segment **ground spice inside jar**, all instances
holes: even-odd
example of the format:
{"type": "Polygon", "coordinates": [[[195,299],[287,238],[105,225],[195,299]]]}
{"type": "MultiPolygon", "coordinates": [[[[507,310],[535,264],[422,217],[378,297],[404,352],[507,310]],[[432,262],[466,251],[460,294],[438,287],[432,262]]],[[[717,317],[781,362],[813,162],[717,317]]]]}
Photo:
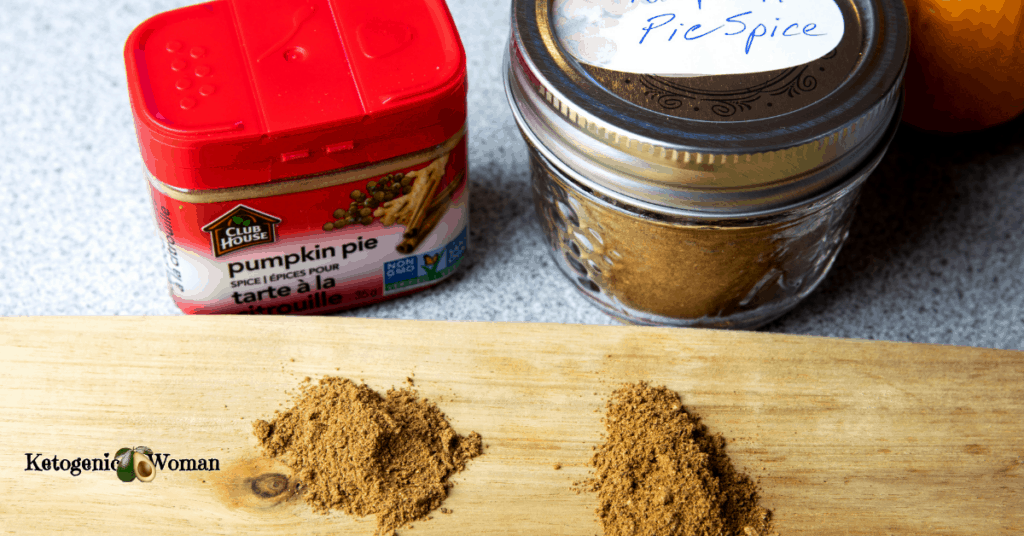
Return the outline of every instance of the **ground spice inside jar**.
{"type": "Polygon", "coordinates": [[[678,325],[753,327],[784,313],[821,280],[841,246],[854,212],[855,194],[839,193],[823,201],[773,217],[728,221],[715,225],[640,214],[593,199],[573,189],[535,160],[533,166],[534,180],[540,182],[538,212],[544,216],[547,237],[582,289],[591,293],[591,297],[618,314],[654,316],[655,321],[678,325]],[[557,203],[564,195],[565,203],[557,203]]]}
{"type": "Polygon", "coordinates": [[[775,280],[808,270],[803,248],[818,242],[827,231],[827,227],[800,226],[800,222],[775,223],[763,226],[725,227],[673,225],[624,214],[604,207],[581,203],[580,224],[604,227],[605,244],[596,247],[592,256],[597,264],[606,256],[605,248],[622,259],[609,265],[593,278],[602,280],[603,288],[629,307],[667,317],[696,319],[725,317],[753,308],[778,297],[775,280]]]}
{"type": "Polygon", "coordinates": [[[585,489],[597,492],[600,504],[597,511],[607,536],[767,536],[774,534],[770,511],[758,505],[757,486],[748,476],[736,471],[725,451],[726,442],[722,434],[711,434],[698,418],[684,408],[677,394],[665,388],[640,383],[626,385],[615,391],[607,402],[605,418],[606,439],[593,456],[594,478],[581,483],[585,489]]]}
{"type": "Polygon", "coordinates": [[[325,377],[318,382],[304,385],[292,408],[277,415],[272,421],[258,420],[254,422],[254,432],[266,455],[283,459],[294,471],[306,502],[318,513],[337,509],[354,516],[377,515],[376,535],[394,535],[395,530],[440,506],[452,484],[449,477],[465,468],[468,461],[482,453],[482,439],[476,432],[463,437],[456,433],[438,407],[407,389],[391,389],[383,396],[366,386],[339,377],[325,377]]]}

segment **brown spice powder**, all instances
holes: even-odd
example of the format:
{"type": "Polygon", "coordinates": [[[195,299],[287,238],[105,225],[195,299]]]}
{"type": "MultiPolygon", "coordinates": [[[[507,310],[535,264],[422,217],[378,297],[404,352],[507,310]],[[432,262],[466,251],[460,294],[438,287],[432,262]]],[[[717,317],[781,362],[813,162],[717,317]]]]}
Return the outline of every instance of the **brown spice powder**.
{"type": "Polygon", "coordinates": [[[626,385],[614,392],[606,405],[606,440],[591,459],[597,475],[584,483],[587,489],[598,492],[600,506],[597,511],[602,522],[605,536],[765,536],[773,533],[770,510],[758,506],[757,486],[749,477],[735,470],[725,451],[726,441],[720,434],[711,434],[696,416],[689,414],[683,406],[678,395],[664,387],[655,388],[643,383],[626,385]]]}
{"type": "Polygon", "coordinates": [[[706,326],[755,327],[772,315],[771,308],[793,306],[820,281],[843,241],[855,211],[856,191],[835,195],[809,205],[773,216],[721,220],[655,215],[639,208],[616,205],[581,190],[552,171],[534,150],[531,161],[535,203],[549,242],[577,284],[604,306],[631,314],[638,313],[693,322],[706,326]]]}
{"type": "Polygon", "coordinates": [[[270,421],[254,421],[254,432],[266,455],[273,457],[282,456],[298,477],[305,501],[317,512],[325,513],[335,508],[354,516],[378,515],[376,534],[393,535],[397,528],[420,518],[439,506],[448,494],[450,476],[464,469],[470,459],[483,453],[481,437],[474,432],[465,437],[457,434],[437,406],[406,389],[390,390],[383,396],[366,386],[339,377],[327,377],[314,384],[305,384],[293,407],[270,421]]]}
{"type": "Polygon", "coordinates": [[[831,212],[797,215],[771,223],[730,226],[690,225],[662,222],[631,215],[593,203],[581,202],[578,210],[581,229],[592,229],[604,239],[603,243],[595,241],[593,251],[581,250],[582,263],[594,262],[601,269],[590,276],[604,290],[631,308],[671,318],[696,319],[725,317],[744,312],[786,297],[782,283],[790,284],[816,281],[818,253],[822,245],[835,247],[829,240],[831,212]],[[605,259],[613,257],[619,260],[609,265],[605,259]]]}

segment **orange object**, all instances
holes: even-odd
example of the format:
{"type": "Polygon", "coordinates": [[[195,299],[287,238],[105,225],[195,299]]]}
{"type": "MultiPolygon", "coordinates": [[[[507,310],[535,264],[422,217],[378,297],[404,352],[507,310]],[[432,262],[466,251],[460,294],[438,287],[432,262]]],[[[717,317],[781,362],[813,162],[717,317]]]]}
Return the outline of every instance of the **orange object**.
{"type": "Polygon", "coordinates": [[[981,129],[1007,121],[1024,112],[1024,0],[906,0],[911,26],[911,52],[905,78],[906,100],[903,121],[929,131],[960,132],[981,129]]]}

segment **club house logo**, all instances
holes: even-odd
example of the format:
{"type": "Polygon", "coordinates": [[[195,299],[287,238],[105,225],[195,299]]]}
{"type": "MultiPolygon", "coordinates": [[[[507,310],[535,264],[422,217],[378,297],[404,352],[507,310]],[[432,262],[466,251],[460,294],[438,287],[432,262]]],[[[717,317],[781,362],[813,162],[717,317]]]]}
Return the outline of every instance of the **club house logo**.
{"type": "Polygon", "coordinates": [[[115,471],[118,478],[123,482],[131,482],[137,479],[142,482],[149,482],[154,480],[158,471],[220,471],[220,460],[215,458],[200,459],[186,458],[173,458],[167,453],[154,453],[152,449],[144,446],[120,448],[112,459],[109,452],[103,454],[103,458],[61,458],[57,456],[45,457],[43,453],[26,453],[26,471],[35,472],[67,472],[75,478],[84,472],[115,471]]]}
{"type": "Polygon", "coordinates": [[[280,219],[243,205],[238,205],[201,229],[210,234],[211,246],[216,258],[245,248],[262,244],[272,243],[276,241],[276,225],[282,223],[280,219]]]}

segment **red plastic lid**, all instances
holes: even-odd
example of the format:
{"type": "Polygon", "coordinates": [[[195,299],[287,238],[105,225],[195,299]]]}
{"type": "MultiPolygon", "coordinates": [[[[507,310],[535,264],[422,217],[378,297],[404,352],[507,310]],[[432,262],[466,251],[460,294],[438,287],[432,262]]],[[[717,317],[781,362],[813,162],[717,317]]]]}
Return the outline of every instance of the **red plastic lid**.
{"type": "Polygon", "coordinates": [[[385,3],[348,0],[220,0],[159,14],[136,27],[124,47],[129,91],[143,158],[151,173],[168,185],[188,189],[208,189],[257,184],[392,158],[441,144],[461,130],[466,118],[465,53],[444,0],[391,0],[385,3]]]}

